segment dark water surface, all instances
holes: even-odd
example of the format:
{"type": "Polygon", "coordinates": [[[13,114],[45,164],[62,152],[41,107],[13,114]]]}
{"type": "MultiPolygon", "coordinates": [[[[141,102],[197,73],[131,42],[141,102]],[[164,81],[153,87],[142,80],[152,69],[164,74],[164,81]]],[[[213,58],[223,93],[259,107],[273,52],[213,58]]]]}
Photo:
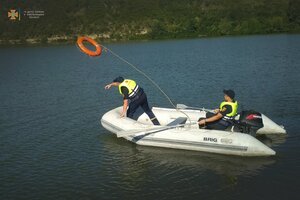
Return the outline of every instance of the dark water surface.
{"type": "Polygon", "coordinates": [[[120,105],[122,100],[116,89],[106,91],[102,88],[115,77],[120,75],[137,80],[146,91],[152,106],[170,106],[167,101],[149,81],[125,64],[114,58],[111,54],[103,52],[102,57],[90,58],[82,54],[75,46],[33,47],[5,48],[0,49],[0,194],[0,200],[21,199],[251,199],[299,199],[300,157],[300,88],[300,35],[276,35],[270,36],[232,37],[188,40],[109,44],[108,47],[137,66],[149,75],[172,99],[176,103],[182,103],[192,106],[215,108],[223,98],[222,89],[231,88],[235,90],[242,109],[252,108],[265,114],[278,123],[284,125],[288,132],[288,136],[274,136],[260,139],[269,145],[277,152],[276,156],[268,158],[246,158],[208,154],[197,152],[157,148],[137,146],[112,135],[100,125],[99,120],[104,113],[120,105]]]}

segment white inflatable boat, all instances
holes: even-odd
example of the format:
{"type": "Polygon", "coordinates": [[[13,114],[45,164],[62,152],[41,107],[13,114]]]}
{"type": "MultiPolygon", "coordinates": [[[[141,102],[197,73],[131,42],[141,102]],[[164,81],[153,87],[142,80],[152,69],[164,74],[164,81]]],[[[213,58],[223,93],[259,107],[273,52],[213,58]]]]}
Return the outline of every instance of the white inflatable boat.
{"type": "MultiPolygon", "coordinates": [[[[161,126],[154,126],[148,117],[145,113],[136,116],[136,120],[125,117],[126,118],[119,118],[123,107],[118,107],[104,114],[101,120],[101,123],[104,128],[120,137],[124,138],[139,145],[151,146],[199,151],[231,155],[248,156],[270,156],[275,155],[275,151],[270,148],[258,140],[250,134],[242,133],[245,130],[251,130],[251,125],[246,129],[240,129],[234,126],[225,131],[203,129],[199,129],[197,122],[200,117],[204,117],[206,113],[205,111],[193,110],[186,109],[181,112],[175,109],[153,107],[152,110],[161,124],[161,126]]],[[[259,127],[259,129],[255,130],[256,134],[287,134],[283,127],[278,125],[261,113],[260,117],[263,123],[263,127],[259,127]]]]}

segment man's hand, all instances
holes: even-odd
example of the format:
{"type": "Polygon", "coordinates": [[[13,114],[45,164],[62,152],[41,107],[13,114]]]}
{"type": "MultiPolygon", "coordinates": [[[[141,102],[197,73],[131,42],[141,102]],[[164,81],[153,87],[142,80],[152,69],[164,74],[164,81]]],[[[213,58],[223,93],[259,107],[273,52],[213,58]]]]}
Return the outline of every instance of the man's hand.
{"type": "Polygon", "coordinates": [[[123,111],[120,115],[120,118],[124,118],[125,117],[125,113],[123,111]]]}
{"type": "Polygon", "coordinates": [[[199,123],[197,124],[201,125],[205,125],[206,123],[206,119],[203,119],[197,122],[199,123]]]}
{"type": "Polygon", "coordinates": [[[110,89],[111,85],[112,84],[109,84],[105,86],[106,91],[107,90],[110,89]]]}

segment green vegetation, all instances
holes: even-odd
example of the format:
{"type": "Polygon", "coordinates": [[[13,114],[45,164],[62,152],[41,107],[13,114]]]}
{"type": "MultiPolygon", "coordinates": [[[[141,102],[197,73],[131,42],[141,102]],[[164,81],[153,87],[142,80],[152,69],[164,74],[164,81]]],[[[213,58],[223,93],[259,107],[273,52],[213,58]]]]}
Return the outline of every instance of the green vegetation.
{"type": "Polygon", "coordinates": [[[158,39],[181,38],[232,35],[257,34],[282,33],[300,33],[300,0],[60,0],[42,1],[44,0],[26,1],[16,1],[8,0],[4,3],[0,4],[1,8],[2,16],[0,20],[0,43],[21,43],[28,42],[47,43],[69,41],[74,41],[78,35],[90,35],[102,41],[139,40],[158,39]],[[7,11],[12,8],[21,8],[21,12],[28,10],[43,10],[46,14],[38,19],[29,19],[23,16],[20,21],[9,21],[7,15],[7,11]]]}

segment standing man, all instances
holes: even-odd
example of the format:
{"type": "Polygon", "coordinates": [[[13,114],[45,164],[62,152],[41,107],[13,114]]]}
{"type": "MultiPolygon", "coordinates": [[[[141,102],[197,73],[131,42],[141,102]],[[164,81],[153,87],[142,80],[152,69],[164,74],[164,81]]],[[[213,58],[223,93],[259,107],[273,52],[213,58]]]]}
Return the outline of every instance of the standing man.
{"type": "Polygon", "coordinates": [[[120,116],[125,118],[125,113],[129,118],[133,118],[133,115],[140,105],[146,114],[147,114],[154,125],[160,125],[160,124],[152,111],[149,107],[146,94],[140,86],[136,84],[135,80],[125,79],[122,77],[118,77],[113,80],[113,82],[105,86],[105,89],[110,89],[112,85],[118,87],[120,93],[123,97],[123,108],[122,112],[120,116]]]}
{"type": "Polygon", "coordinates": [[[215,109],[215,114],[211,113],[206,113],[206,118],[200,118],[198,122],[199,126],[199,128],[206,126],[207,129],[224,130],[233,123],[234,118],[237,113],[238,106],[238,102],[234,100],[235,95],[235,91],[228,89],[230,90],[223,90],[224,96],[224,101],[220,105],[219,109],[215,109]]]}

